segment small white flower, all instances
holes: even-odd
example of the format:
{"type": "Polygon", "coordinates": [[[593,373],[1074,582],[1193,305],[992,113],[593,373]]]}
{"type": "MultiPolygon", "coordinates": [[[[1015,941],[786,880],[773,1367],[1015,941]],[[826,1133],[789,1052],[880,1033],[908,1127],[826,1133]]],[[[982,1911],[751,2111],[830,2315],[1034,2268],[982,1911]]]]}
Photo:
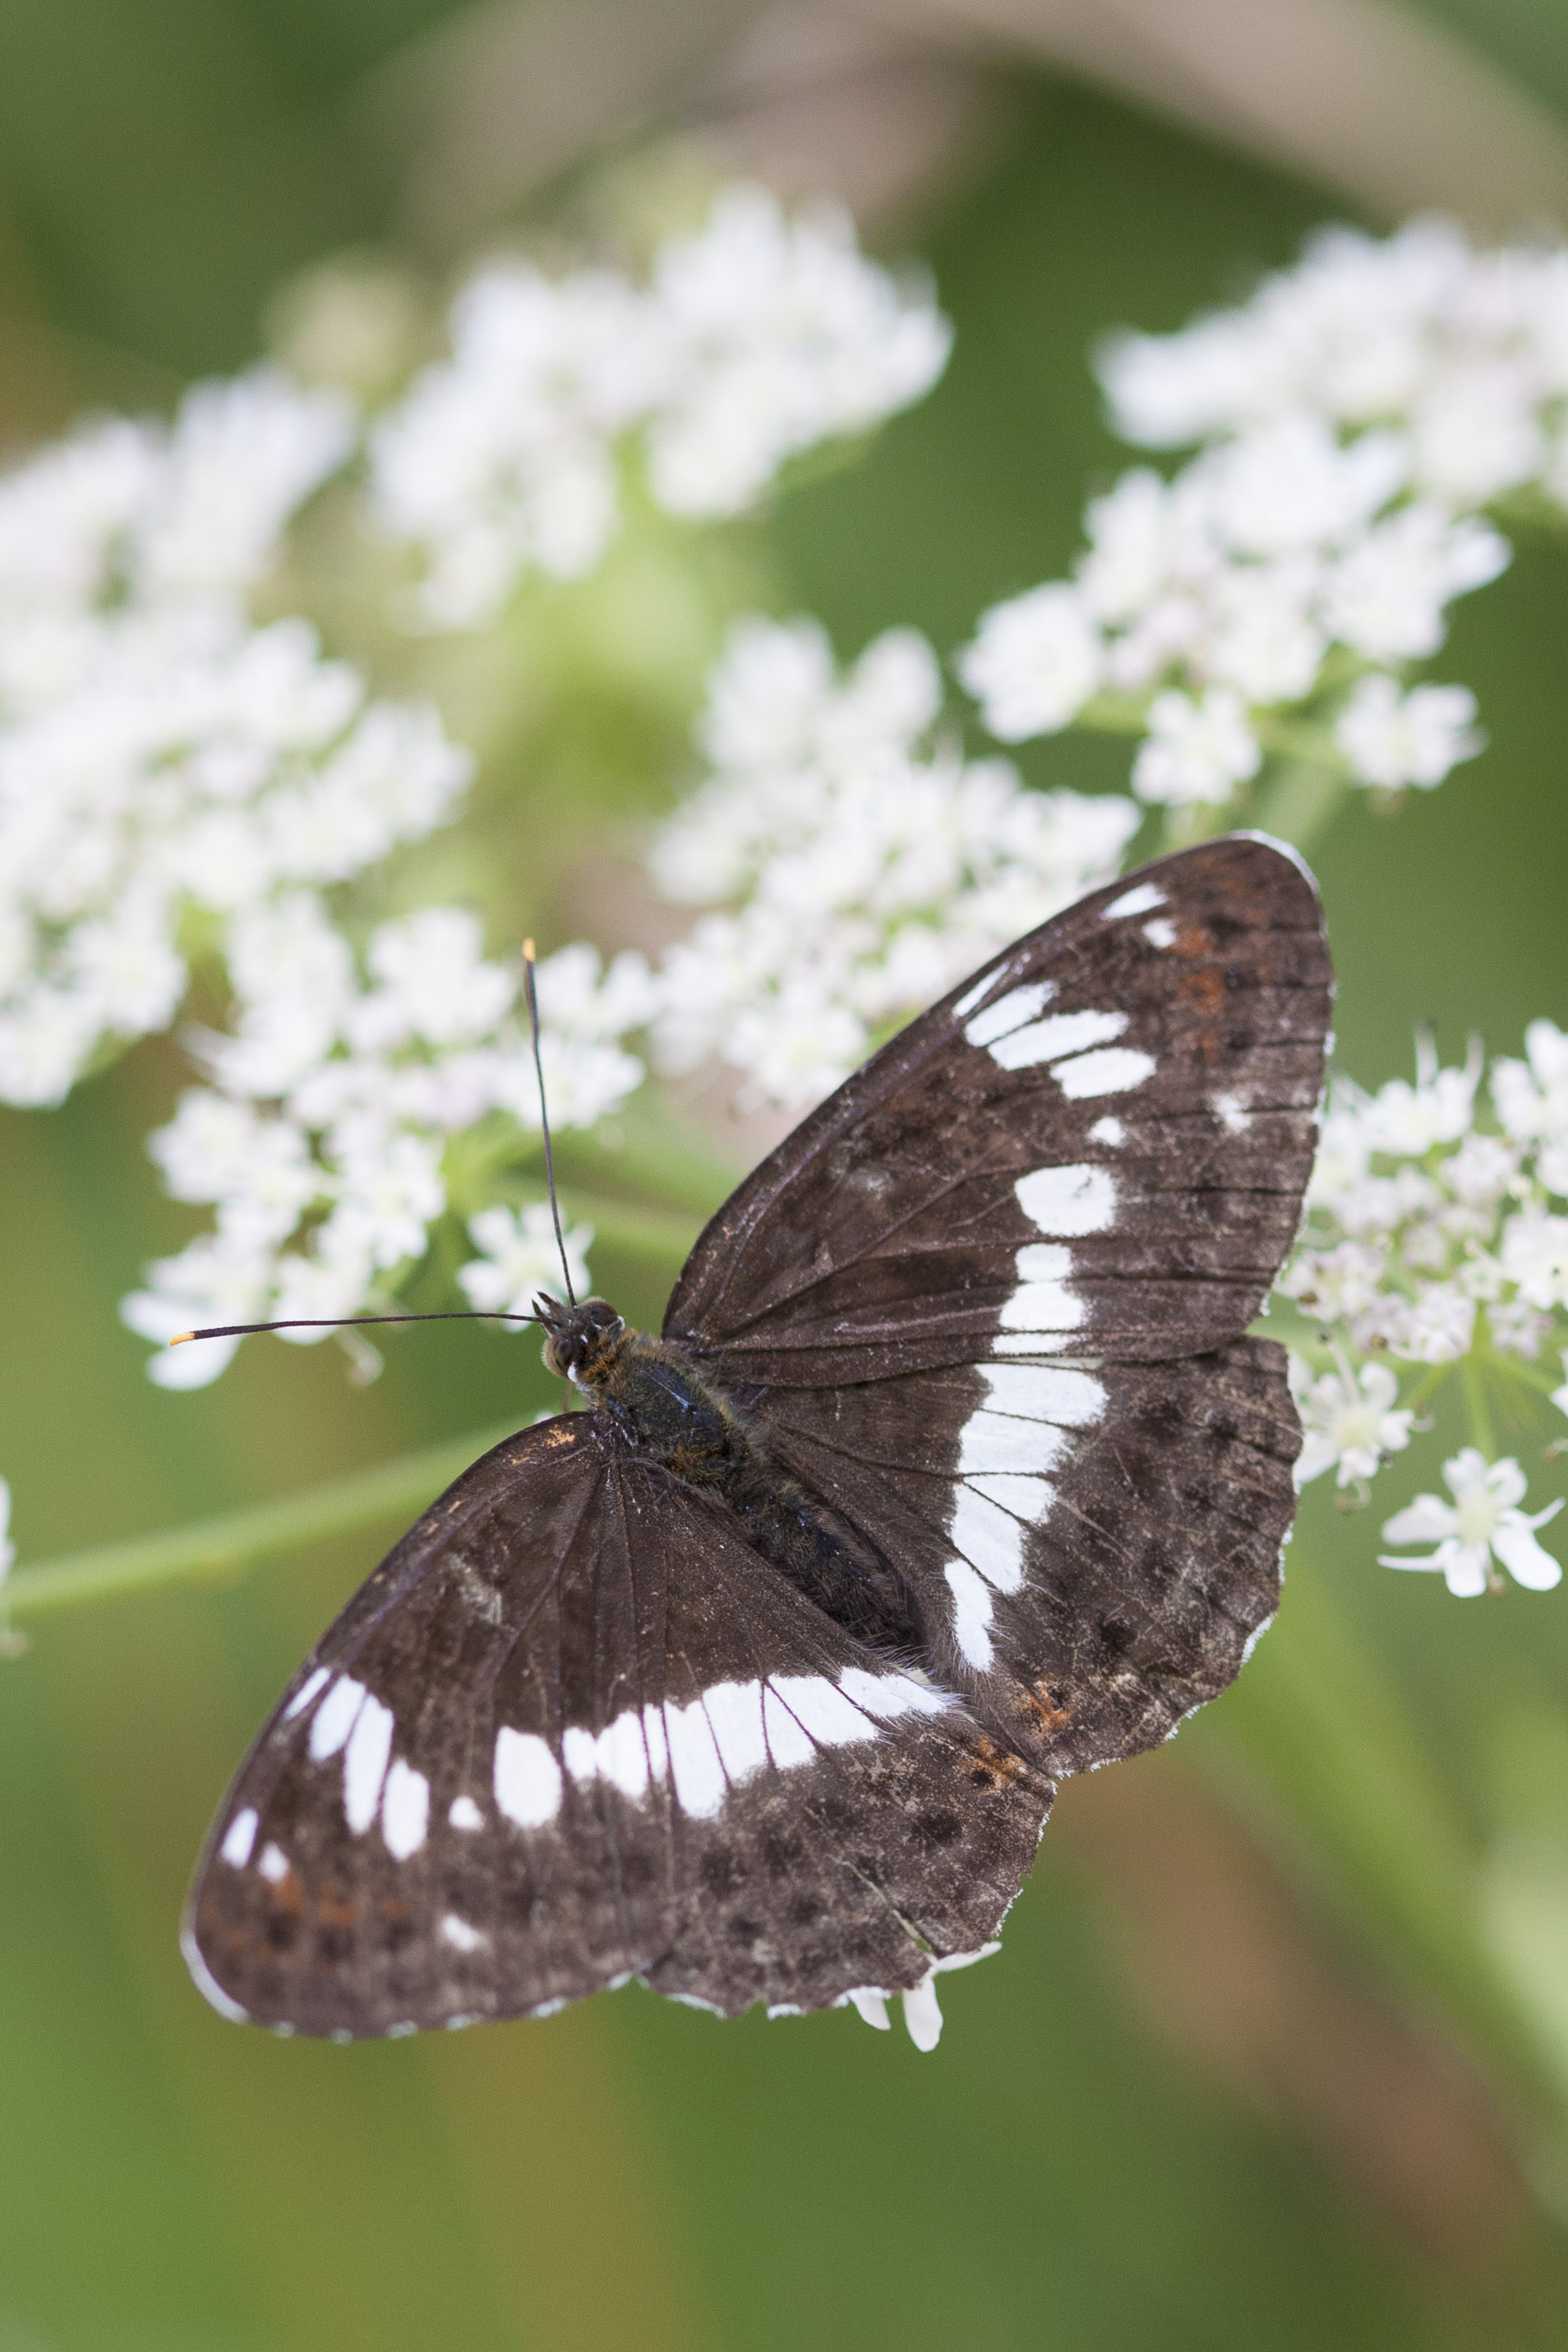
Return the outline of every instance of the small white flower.
{"type": "Polygon", "coordinates": [[[1261,749],[1248,727],[1240,698],[1227,688],[1211,688],[1196,699],[1173,688],[1156,696],[1148,714],[1148,735],[1133,762],[1132,789],[1145,802],[1171,804],[1226,801],[1238,784],[1255,776],[1262,761],[1261,749]]]}
{"type": "Polygon", "coordinates": [[[1525,1032],[1526,1061],[1500,1058],[1492,1065],[1489,1092],[1508,1137],[1521,1143],[1551,1143],[1568,1137],[1568,1034],[1546,1019],[1537,1019],[1529,1024],[1525,1032]]]}
{"type": "Polygon", "coordinates": [[[239,1342],[232,1339],[191,1342],[174,1349],[166,1344],[185,1329],[258,1321],[266,1318],[271,1283],[271,1263],[264,1252],[232,1247],[213,1235],[203,1235],[173,1258],[155,1262],[146,1269],[150,1287],[121,1301],[121,1318],[138,1336],[161,1343],[160,1351],[148,1361],[148,1376],[166,1390],[187,1390],[207,1385],[225,1370],[239,1342]]]}
{"type": "Polygon", "coordinates": [[[1542,1310],[1568,1307],[1568,1217],[1549,1214],[1538,1209],[1527,1209],[1504,1222],[1500,1259],[1505,1275],[1517,1285],[1520,1297],[1530,1306],[1542,1310]]]}
{"type": "MultiPolygon", "coordinates": [[[[563,1297],[561,1257],[549,1203],[532,1203],[515,1213],[500,1205],[486,1210],[469,1220],[468,1232],[481,1256],[459,1268],[458,1279],[475,1309],[526,1316],[541,1290],[556,1298],[563,1297]]],[[[591,1286],[586,1255],[594,1240],[594,1227],[584,1223],[563,1231],[571,1286],[579,1299],[589,1295],[591,1286]]]]}
{"type": "Polygon", "coordinates": [[[1386,1455],[1407,1446],[1415,1413],[1395,1408],[1397,1382],[1385,1365],[1373,1361],[1354,1373],[1342,1355],[1338,1370],[1313,1380],[1300,1358],[1289,1358],[1291,1382],[1304,1428],[1304,1444],[1296,1468],[1297,1483],[1302,1486],[1337,1465],[1336,1485],[1342,1488],[1372,1479],[1386,1455]]]}
{"type": "Polygon", "coordinates": [[[1433,1042],[1424,1034],[1416,1044],[1417,1077],[1414,1087],[1405,1080],[1390,1080],[1363,1105],[1364,1133],[1372,1150],[1402,1157],[1421,1157],[1436,1145],[1458,1142],[1469,1130],[1481,1069],[1479,1048],[1474,1045],[1464,1066],[1440,1067],[1433,1042]]]}
{"type": "Polygon", "coordinates": [[[374,1130],[342,1152],[337,1204],[323,1232],[322,1244],[355,1256],[362,1254],[374,1268],[388,1269],[405,1260],[423,1258],[427,1244],[426,1228],[445,1209],[446,1194],[440,1173],[441,1146],[437,1139],[405,1133],[380,1137],[374,1130]]]}
{"type": "Polygon", "coordinates": [[[1380,1556],[1380,1563],[1394,1568],[1439,1571],[1456,1597],[1476,1597],[1487,1591],[1493,1556],[1521,1585],[1538,1591],[1552,1589],[1562,1580],[1562,1567],[1536,1540],[1535,1532],[1563,1509],[1561,1500],[1531,1516],[1520,1509],[1528,1483],[1516,1460],[1508,1457],[1489,1465],[1479,1450],[1470,1446],[1443,1465],[1443,1475],[1454,1501],[1426,1493],[1384,1523],[1384,1539],[1396,1545],[1432,1541],[1436,1549],[1426,1557],[1380,1556]]]}
{"type": "Polygon", "coordinates": [[[1012,742],[1058,731],[1069,723],[1104,679],[1105,658],[1101,637],[1078,590],[1063,583],[1040,587],[983,613],[974,641],[960,655],[957,666],[962,681],[981,705],[985,726],[999,740],[1012,742]]]}
{"type": "Polygon", "coordinates": [[[1334,567],[1323,601],[1324,618],[1334,635],[1371,661],[1392,662],[1425,658],[1438,650],[1446,633],[1445,607],[1458,595],[1494,580],[1507,566],[1512,551],[1489,525],[1469,519],[1454,521],[1440,509],[1414,504],[1392,513],[1352,542],[1334,567]]]}
{"type": "Polygon", "coordinates": [[[1335,738],[1359,782],[1392,790],[1412,785],[1430,789],[1442,782],[1457,763],[1475,756],[1484,746],[1485,737],[1472,725],[1478,710],[1474,696],[1464,687],[1421,686],[1402,696],[1397,681],[1384,674],[1374,674],[1360,680],[1335,724],[1335,738]]]}

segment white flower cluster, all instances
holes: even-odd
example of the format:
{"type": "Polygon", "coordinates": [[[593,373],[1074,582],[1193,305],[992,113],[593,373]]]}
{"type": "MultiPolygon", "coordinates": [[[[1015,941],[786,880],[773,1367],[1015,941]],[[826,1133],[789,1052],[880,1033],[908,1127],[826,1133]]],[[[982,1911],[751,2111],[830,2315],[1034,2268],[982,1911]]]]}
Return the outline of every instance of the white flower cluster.
{"type": "Polygon", "coordinates": [[[1223,802],[1250,780],[1270,750],[1340,761],[1352,782],[1387,790],[1433,786],[1481,746],[1467,689],[1407,684],[1404,670],[1439,650],[1451,600],[1497,576],[1510,549],[1480,510],[1522,491],[1568,507],[1568,254],[1556,247],[1475,252],[1451,224],[1424,219],[1383,242],[1342,229],[1316,237],[1298,267],[1268,278],[1251,301],[1164,337],[1124,335],[1100,355],[1116,427],[1144,446],[1208,444],[1173,480],[1137,467],[1088,509],[1088,549],[1072,574],[984,614],[963,672],[997,737],[1011,741],[1068,726],[1091,704],[1148,730],[1134,766],[1134,790],[1152,803],[1223,802]],[[1287,740],[1279,714],[1305,703],[1321,740],[1287,740]]]}
{"type": "Polygon", "coordinates": [[[1463,1067],[1439,1068],[1429,1045],[1420,1046],[1416,1083],[1393,1081],[1370,1097],[1342,1079],[1333,1087],[1310,1192],[1306,1237],[1279,1284],[1284,1293],[1321,1326],[1342,1333],[1359,1352],[1430,1365],[1454,1361],[1470,1350],[1482,1316],[1489,1346],[1531,1362],[1540,1357],[1568,1302],[1568,1219],[1560,1205],[1568,1191],[1568,1037],[1544,1020],[1526,1031],[1527,1060],[1498,1060],[1489,1087],[1500,1132],[1483,1132],[1475,1122],[1481,1064],[1476,1052],[1463,1067]]]}
{"type": "Polygon", "coordinates": [[[430,709],[371,703],[355,670],[321,657],[313,632],[300,620],[253,627],[246,597],[274,560],[279,531],[299,504],[342,459],[353,435],[347,405],[267,371],[192,391],[169,428],[119,421],[88,427],[0,478],[0,1101],[57,1103],[104,1045],[165,1027],[184,993],[190,923],[204,914],[224,926],[288,886],[339,881],[448,815],[469,768],[430,709]]]}
{"type": "Polygon", "coordinates": [[[881,635],[840,682],[826,636],[813,622],[737,624],[712,676],[699,737],[714,772],[667,824],[652,855],[654,877],[670,898],[733,908],[704,916],[664,960],[653,1040],[662,1067],[684,1071],[716,1055],[746,1074],[748,1096],[795,1109],[826,1096],[886,1032],[942,993],[986,956],[1114,873],[1139,814],[1126,799],[1026,792],[1006,761],[970,761],[933,735],[943,698],[939,667],[928,644],[910,630],[881,635]]]}
{"type": "Polygon", "coordinates": [[[1334,693],[1324,751],[1342,759],[1356,782],[1389,788],[1434,785],[1479,748],[1473,697],[1462,687],[1405,686],[1399,672],[1442,645],[1448,603],[1499,574],[1510,551],[1491,524],[1411,495],[1409,446],[1399,434],[1377,430],[1342,446],[1323,419],[1300,413],[1268,420],[1197,457],[1170,483],[1147,467],[1133,468],[1087,510],[1088,548],[1071,580],[1035,589],[987,611],[960,667],[994,735],[1008,742],[1058,730],[1076,720],[1097,696],[1130,699],[1144,735],[1131,771],[1134,793],[1150,803],[1225,803],[1260,770],[1269,732],[1267,714],[1334,693]]]}
{"type": "Polygon", "coordinates": [[[1343,227],[1317,233],[1296,267],[1268,277],[1246,306],[1205,317],[1173,336],[1125,335],[1106,345],[1098,367],[1122,437],[1145,446],[1175,446],[1239,436],[1286,413],[1311,414],[1351,436],[1378,425],[1396,425],[1406,441],[1412,488],[1450,511],[1484,505],[1531,482],[1568,504],[1568,253],[1552,245],[1476,252],[1454,223],[1422,217],[1382,241],[1343,227]]]}
{"type": "MultiPolygon", "coordinates": [[[[214,1229],[148,1270],[148,1286],[123,1302],[123,1319],[144,1337],[163,1342],[190,1327],[292,1318],[349,1317],[387,1298],[427,1250],[430,1228],[448,1207],[443,1161],[447,1141],[498,1111],[525,1130],[539,1126],[537,1083],[526,1029],[514,1014],[519,972],[484,958],[478,919],[462,908],[434,908],[381,925],[370,937],[362,970],[318,896],[301,891],[245,912],[232,927],[230,962],[237,1008],[231,1034],[209,1035],[200,1048],[213,1083],[189,1091],[149,1146],[174,1198],[215,1206],[214,1229]]],[[[651,980],[641,958],[626,954],[604,972],[593,950],[577,945],[538,967],[542,1054],[552,1125],[591,1126],[640,1082],[644,1066],[620,1042],[650,1015],[651,980]]],[[[460,1276],[475,1304],[503,1303],[547,1277],[557,1261],[536,1224],[489,1208],[469,1228],[483,1256],[460,1276]]],[[[224,1370],[236,1343],[210,1340],[154,1357],[151,1375],[165,1387],[202,1386],[224,1370]]],[[[571,1236],[576,1278],[587,1234],[571,1236]]],[[[306,1344],[321,1333],[289,1334],[306,1344]]]]}
{"type": "MultiPolygon", "coordinates": [[[[1372,1096],[1342,1080],[1331,1089],[1303,1240],[1277,1287],[1327,1339],[1334,1368],[1316,1372],[1293,1354],[1290,1374],[1306,1435],[1297,1477],[1303,1484],[1334,1468],[1339,1486],[1363,1488],[1386,1458],[1409,1445],[1415,1413],[1399,1403],[1395,1365],[1432,1367],[1417,1387],[1428,1395],[1444,1370],[1467,1359],[1479,1380],[1541,1394],[1568,1414],[1568,1381],[1554,1389],[1539,1361],[1568,1336],[1568,1034],[1540,1020],[1526,1031],[1526,1058],[1494,1060],[1487,1080],[1495,1128],[1477,1122],[1483,1065],[1474,1049],[1464,1066],[1441,1067],[1428,1043],[1418,1046],[1416,1082],[1392,1081],[1372,1096]]],[[[1444,1466],[1452,1502],[1426,1495],[1387,1524],[1384,1538],[1396,1545],[1430,1538],[1438,1548],[1424,1559],[1389,1559],[1386,1565],[1440,1569],[1454,1593],[1480,1593],[1492,1575],[1487,1547],[1518,1581],[1545,1590],[1561,1573],[1532,1536],[1558,1507],[1530,1518],[1521,1511],[1525,1478],[1512,1457],[1491,1463],[1469,1447],[1444,1466]]]]}
{"type": "Polygon", "coordinates": [[[426,622],[444,627],[473,626],[493,616],[527,571],[572,579],[593,568],[616,530],[620,442],[637,431],[652,497],[671,513],[700,518],[734,514],[754,502],[789,457],[833,436],[862,432],[923,395],[942,371],[952,337],[925,289],[905,289],[859,254],[847,215],[826,207],[789,219],[765,191],[740,185],[721,194],[701,231],[666,242],[643,289],[610,270],[584,268],[554,280],[522,261],[490,265],[470,281],[452,310],[452,358],[424,372],[372,435],[373,497],[381,529],[423,552],[422,609],[426,622]]]}

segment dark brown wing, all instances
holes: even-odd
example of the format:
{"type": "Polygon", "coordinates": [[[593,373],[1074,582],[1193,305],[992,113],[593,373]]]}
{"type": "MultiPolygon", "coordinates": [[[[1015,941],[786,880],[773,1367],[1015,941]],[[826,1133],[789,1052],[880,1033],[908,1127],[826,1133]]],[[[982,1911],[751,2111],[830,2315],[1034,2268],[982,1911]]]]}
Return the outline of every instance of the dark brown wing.
{"type": "Polygon", "coordinates": [[[793,1473],[896,1560],[918,1597],[932,1666],[997,1735],[1058,1778],[1158,1744],[1191,1709],[1226,1688],[1279,1603],[1281,1549],[1296,1507],[1291,1469],[1301,1439],[1278,1345],[1248,1339],[1210,1354],[1165,1363],[1088,1368],[1015,1361],[914,1374],[847,1391],[783,1390],[768,1399],[769,1441],[793,1473]]]}
{"type": "Polygon", "coordinates": [[[739,1387],[834,1386],[982,1359],[1061,1354],[1145,1362],[1199,1353],[1236,1339],[1256,1313],[1293,1236],[1311,1160],[1330,1008],[1330,965],[1312,881],[1293,856],[1255,837],[1235,836],[1174,855],[1092,895],[1022,941],[890,1042],[757,1168],[701,1235],[668,1307],[664,1331],[739,1387]]]}
{"type": "Polygon", "coordinates": [[[1330,962],[1314,887],[1294,854],[1245,835],[1181,852],[1095,894],[1023,940],[892,1042],[763,1163],[705,1231],[672,1298],[664,1328],[749,1404],[779,1461],[899,1568],[914,1593],[931,1672],[969,1696],[990,1727],[1056,1774],[1145,1748],[1230,1680],[1277,1601],[1300,1433],[1278,1347],[1242,1339],[1295,1234],[1312,1155],[1331,1005],[1330,962]]]}
{"type": "Polygon", "coordinates": [[[921,1982],[937,1959],[976,1950],[996,1927],[1031,1860],[1052,1792],[1049,1781],[987,1738],[960,1703],[853,1641],[758,1559],[726,1514],[625,1453],[598,1417],[582,1414],[524,1432],[475,1465],[417,1524],[330,1629],[263,1730],[221,1811],[192,1888],[184,1947],[198,1984],[225,2012],[300,2032],[355,2037],[538,2012],[630,1976],[729,2015],[756,2001],[801,2011],[921,1982]]]}

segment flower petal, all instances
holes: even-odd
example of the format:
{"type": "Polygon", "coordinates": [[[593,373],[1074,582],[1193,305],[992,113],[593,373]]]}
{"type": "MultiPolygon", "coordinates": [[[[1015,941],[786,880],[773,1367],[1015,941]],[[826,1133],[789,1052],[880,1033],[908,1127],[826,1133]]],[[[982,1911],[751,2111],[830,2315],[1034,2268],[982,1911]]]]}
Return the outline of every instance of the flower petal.
{"type": "Polygon", "coordinates": [[[1562,1580],[1563,1567],[1542,1547],[1522,1515],[1508,1514],[1501,1519],[1491,1538],[1492,1549],[1517,1582],[1529,1590],[1546,1591],[1554,1588],[1562,1580]]]}

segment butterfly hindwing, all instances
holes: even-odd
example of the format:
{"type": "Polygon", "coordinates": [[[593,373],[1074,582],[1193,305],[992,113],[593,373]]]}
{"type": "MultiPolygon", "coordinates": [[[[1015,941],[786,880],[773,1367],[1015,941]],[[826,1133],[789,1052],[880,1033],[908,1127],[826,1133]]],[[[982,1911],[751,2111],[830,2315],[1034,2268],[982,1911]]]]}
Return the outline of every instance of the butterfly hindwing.
{"type": "Polygon", "coordinates": [[[770,1399],[769,1442],[795,1477],[893,1551],[919,1597],[928,1647],[946,1685],[963,1690],[996,1735],[1060,1777],[1157,1744],[1190,1709],[1226,1688],[1279,1603],[1280,1549],[1295,1508],[1291,1470],[1300,1434],[1277,1345],[1246,1339],[1208,1355],[1165,1363],[1089,1368],[1013,1360],[913,1374],[846,1391],[798,1389],[770,1399]]]}
{"type": "Polygon", "coordinates": [[[634,1456],[592,1415],[581,1413],[522,1433],[476,1465],[427,1513],[330,1630],[261,1734],[216,1823],[193,1889],[185,1947],[205,1990],[229,2011],[302,2032],[355,2036],[536,2012],[629,1976],[729,2014],[752,2004],[814,2010],[864,1987],[890,1990],[917,1984],[936,1958],[977,1950],[1000,1920],[1031,1860],[1050,1799],[1051,1782],[987,1737],[960,1703],[855,1641],[773,1574],[717,1507],[634,1456]]]}
{"type": "Polygon", "coordinates": [[[1293,1236],[1312,1154],[1330,1003],[1330,971],[1318,898],[1304,868],[1268,843],[1240,835],[1181,853],[1095,893],[1025,939],[895,1038],[756,1168],[702,1234],[670,1301],[664,1328],[731,1381],[763,1388],[832,1386],[983,1358],[1066,1353],[1152,1360],[1201,1352],[1236,1339],[1257,1311],[1293,1236]]]}

